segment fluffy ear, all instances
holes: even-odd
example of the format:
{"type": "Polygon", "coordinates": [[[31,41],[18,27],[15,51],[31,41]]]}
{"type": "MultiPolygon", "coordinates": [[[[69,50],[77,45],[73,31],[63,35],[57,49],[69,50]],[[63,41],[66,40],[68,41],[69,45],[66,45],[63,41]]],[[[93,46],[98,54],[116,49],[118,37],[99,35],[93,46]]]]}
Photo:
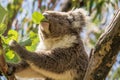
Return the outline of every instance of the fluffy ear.
{"type": "Polygon", "coordinates": [[[81,9],[77,9],[73,11],[71,11],[69,12],[72,17],[73,17],[73,21],[72,24],[73,28],[81,28],[85,26],[86,26],[86,14],[87,12],[85,10],[81,9]]]}

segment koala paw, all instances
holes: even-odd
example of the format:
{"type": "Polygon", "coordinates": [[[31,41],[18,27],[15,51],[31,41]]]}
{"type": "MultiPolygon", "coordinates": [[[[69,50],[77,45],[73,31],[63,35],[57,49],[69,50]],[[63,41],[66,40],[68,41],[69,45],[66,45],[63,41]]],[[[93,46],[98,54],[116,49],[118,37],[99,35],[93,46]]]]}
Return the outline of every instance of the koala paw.
{"type": "Polygon", "coordinates": [[[15,40],[11,40],[9,43],[10,48],[11,47],[15,47],[17,43],[16,42],[15,40]]]}
{"type": "Polygon", "coordinates": [[[8,70],[7,75],[9,76],[13,74],[14,74],[15,70],[13,66],[9,63],[7,63],[8,65],[8,70]]]}

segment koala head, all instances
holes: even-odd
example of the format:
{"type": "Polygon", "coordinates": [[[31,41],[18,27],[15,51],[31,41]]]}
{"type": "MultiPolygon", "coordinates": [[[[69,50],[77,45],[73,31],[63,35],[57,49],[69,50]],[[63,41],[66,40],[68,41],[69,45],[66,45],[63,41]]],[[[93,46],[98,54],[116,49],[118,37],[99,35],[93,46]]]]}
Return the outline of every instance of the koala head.
{"type": "Polygon", "coordinates": [[[40,32],[39,32],[42,37],[47,38],[52,38],[61,36],[69,34],[67,35],[72,35],[76,34],[74,35],[79,35],[80,32],[83,26],[85,26],[86,22],[85,21],[85,17],[82,9],[75,9],[77,10],[67,12],[63,12],[51,11],[47,11],[43,13],[43,14],[47,20],[42,22],[41,23],[39,26],[39,28],[40,32]]]}

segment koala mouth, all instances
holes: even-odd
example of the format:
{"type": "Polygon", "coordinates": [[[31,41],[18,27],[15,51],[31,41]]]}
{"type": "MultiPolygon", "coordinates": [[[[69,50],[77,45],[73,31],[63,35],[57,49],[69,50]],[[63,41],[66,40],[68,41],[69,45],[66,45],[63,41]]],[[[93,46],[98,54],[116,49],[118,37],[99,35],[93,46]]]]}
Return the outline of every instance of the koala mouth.
{"type": "Polygon", "coordinates": [[[46,20],[45,20],[41,22],[40,25],[40,29],[46,33],[49,34],[50,33],[49,26],[50,25],[48,21],[46,20]]]}
{"type": "Polygon", "coordinates": [[[41,21],[40,25],[40,29],[44,35],[49,35],[51,33],[50,28],[50,23],[48,18],[49,14],[45,12],[44,14],[43,12],[43,17],[44,15],[45,19],[41,21]]]}

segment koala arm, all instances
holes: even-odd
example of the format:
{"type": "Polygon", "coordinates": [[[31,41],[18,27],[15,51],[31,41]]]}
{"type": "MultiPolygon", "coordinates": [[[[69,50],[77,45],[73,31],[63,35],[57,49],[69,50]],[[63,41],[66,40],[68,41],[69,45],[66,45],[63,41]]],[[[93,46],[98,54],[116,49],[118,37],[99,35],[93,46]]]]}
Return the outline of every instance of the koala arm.
{"type": "Polygon", "coordinates": [[[31,63],[40,68],[51,71],[60,73],[61,72],[66,71],[64,70],[69,70],[71,63],[73,63],[73,61],[77,55],[71,51],[67,50],[68,49],[64,50],[65,49],[54,50],[50,52],[49,51],[33,52],[28,51],[24,48],[19,45],[19,44],[14,41],[11,41],[10,44],[11,49],[13,50],[24,60],[31,63]]]}

